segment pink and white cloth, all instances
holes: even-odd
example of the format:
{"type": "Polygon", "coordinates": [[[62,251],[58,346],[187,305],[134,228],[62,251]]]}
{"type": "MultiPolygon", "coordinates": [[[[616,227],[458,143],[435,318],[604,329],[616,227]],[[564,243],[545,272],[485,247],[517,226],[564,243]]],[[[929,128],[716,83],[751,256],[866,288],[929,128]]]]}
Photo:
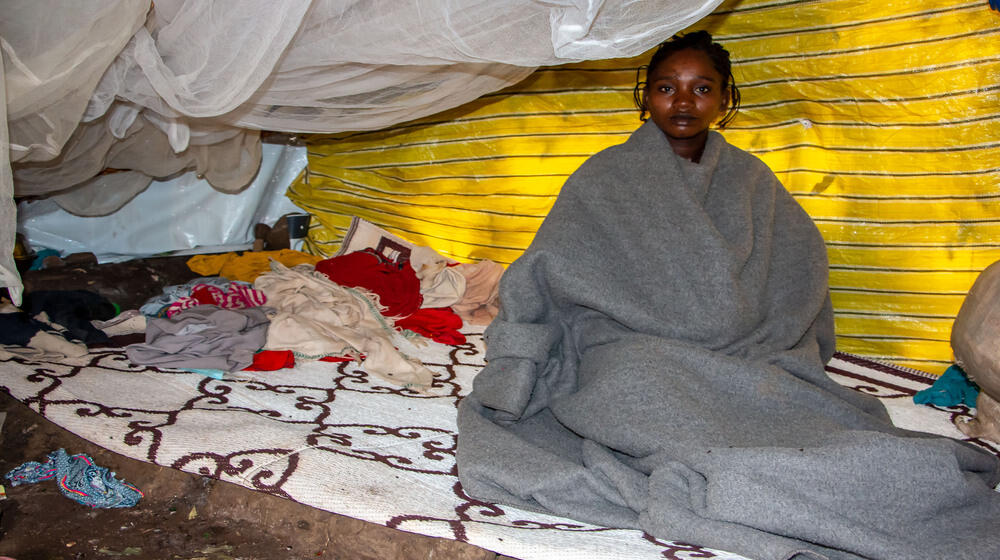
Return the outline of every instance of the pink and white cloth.
{"type": "Polygon", "coordinates": [[[241,282],[232,282],[225,289],[208,284],[198,284],[194,286],[190,296],[180,298],[169,306],[166,312],[167,317],[172,317],[181,311],[200,305],[215,305],[222,308],[233,309],[244,309],[264,305],[267,301],[267,297],[262,291],[255,289],[251,285],[241,282]]]}

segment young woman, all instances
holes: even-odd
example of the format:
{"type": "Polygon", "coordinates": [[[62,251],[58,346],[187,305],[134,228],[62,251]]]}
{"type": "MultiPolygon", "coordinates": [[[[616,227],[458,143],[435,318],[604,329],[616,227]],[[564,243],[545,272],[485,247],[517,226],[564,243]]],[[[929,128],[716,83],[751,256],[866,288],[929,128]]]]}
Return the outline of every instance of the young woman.
{"type": "Polygon", "coordinates": [[[835,348],[825,245],[812,221],[759,158],[731,145],[711,126],[731,119],[740,101],[726,51],[702,31],[669,40],[656,51],[635,94],[644,123],[625,142],[592,156],[568,180],[531,245],[501,279],[501,313],[486,332],[488,362],[459,408],[458,470],[464,489],[473,497],[554,513],[601,525],[641,529],[657,537],[693,543],[759,558],[979,558],[1000,550],[1000,495],[991,489],[1000,480],[995,456],[956,441],[897,430],[878,401],[837,385],[823,371],[835,348]]]}

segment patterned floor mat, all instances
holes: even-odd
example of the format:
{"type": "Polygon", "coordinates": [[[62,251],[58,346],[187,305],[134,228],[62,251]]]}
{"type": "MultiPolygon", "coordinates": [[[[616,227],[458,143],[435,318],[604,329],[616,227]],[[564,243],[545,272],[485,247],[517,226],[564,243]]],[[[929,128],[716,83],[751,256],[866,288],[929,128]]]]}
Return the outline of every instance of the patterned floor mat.
{"type": "MultiPolygon", "coordinates": [[[[470,331],[466,345],[448,346],[435,343],[404,349],[435,372],[435,384],[430,394],[418,394],[395,387],[369,376],[354,363],[312,362],[273,372],[239,372],[219,381],[199,374],[133,365],[119,348],[93,350],[86,356],[61,362],[34,362],[0,351],[0,388],[62,427],[105,448],[133,458],[229,482],[325,510],[409,532],[457,540],[525,560],[548,558],[585,559],[678,559],[713,558],[738,560],[743,556],[657,539],[636,530],[611,529],[478,501],[463,493],[455,472],[456,404],[471,388],[472,379],[483,364],[482,333],[470,331]]],[[[964,436],[950,423],[953,417],[970,414],[966,407],[938,408],[912,404],[912,394],[930,385],[934,378],[922,372],[877,363],[847,354],[838,354],[828,366],[828,373],[840,383],[881,398],[899,426],[960,438],[964,436]]],[[[1000,446],[989,442],[974,441],[1000,456],[1000,446]]]]}

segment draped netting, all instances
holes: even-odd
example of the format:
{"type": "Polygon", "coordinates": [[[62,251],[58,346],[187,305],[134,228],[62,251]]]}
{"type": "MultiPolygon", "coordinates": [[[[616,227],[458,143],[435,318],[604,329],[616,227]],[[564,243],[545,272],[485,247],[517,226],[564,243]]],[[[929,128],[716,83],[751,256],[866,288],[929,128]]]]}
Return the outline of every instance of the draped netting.
{"type": "Polygon", "coordinates": [[[265,0],[137,0],[49,1],[7,0],[0,23],[6,103],[0,103],[2,155],[0,214],[0,284],[10,287],[18,300],[21,286],[13,265],[15,211],[11,196],[54,196],[65,209],[85,216],[113,212],[155,179],[194,169],[222,192],[237,192],[252,180],[260,161],[260,131],[331,132],[378,129],[448,109],[518,82],[539,66],[637,55],[708,14],[721,0],[443,0],[432,2],[416,0],[299,0],[280,2],[265,0]]]}

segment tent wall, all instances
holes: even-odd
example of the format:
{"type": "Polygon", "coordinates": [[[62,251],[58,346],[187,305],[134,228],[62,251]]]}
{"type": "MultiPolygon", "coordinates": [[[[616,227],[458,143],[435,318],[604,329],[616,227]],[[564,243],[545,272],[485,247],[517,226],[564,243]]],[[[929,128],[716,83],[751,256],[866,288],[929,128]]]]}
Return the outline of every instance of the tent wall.
{"type": "MultiPolygon", "coordinates": [[[[231,178],[259,165],[257,128],[301,132],[365,130],[428,114],[517,80],[537,64],[631,55],[718,5],[693,27],[710,29],[733,52],[745,97],[743,113],[726,133],[731,141],[763,157],[817,221],[829,244],[832,286],[841,349],[937,372],[950,362],[949,330],[966,291],[981,270],[997,259],[1000,91],[1000,14],[982,0],[873,3],[851,0],[675,0],[659,2],[448,2],[433,10],[412,3],[380,2],[371,5],[324,0],[307,3],[240,2],[238,11],[221,2],[156,1],[103,0],[97,9],[17,0],[0,19],[3,57],[0,83],[0,191],[0,282],[19,301],[20,285],[12,260],[15,210],[9,196],[58,191],[107,167],[141,170],[152,161],[166,177],[181,168],[162,169],[201,152],[231,178]],[[146,146],[132,163],[106,158],[132,125],[147,122],[160,133],[158,152],[132,135],[123,140],[146,146]],[[420,102],[454,92],[448,103],[401,103],[411,92],[420,102]],[[227,159],[202,147],[238,144],[227,159]],[[390,120],[355,120],[389,111],[390,120]],[[505,75],[483,89],[469,85],[505,75]],[[30,175],[51,163],[53,175],[30,175]],[[80,137],[63,146],[71,129],[80,137]]],[[[375,132],[349,134],[313,145],[312,173],[290,193],[320,217],[314,247],[330,253],[354,214],[463,259],[513,260],[526,247],[567,175],[594,151],[623,140],[638,124],[630,102],[634,71],[644,57],[543,68],[512,88],[413,123],[375,132]]]]}
{"type": "MultiPolygon", "coordinates": [[[[816,221],[828,244],[839,349],[938,373],[951,362],[950,327],[966,293],[980,271],[1000,257],[1000,157],[1000,16],[981,1],[936,0],[914,3],[874,3],[857,0],[799,1],[727,1],[691,29],[707,28],[731,51],[743,98],[741,114],[724,133],[730,141],[762,157],[816,221]]],[[[354,214],[419,243],[424,243],[460,260],[484,259],[511,263],[528,244],[567,176],[591,153],[624,140],[639,123],[631,98],[637,68],[648,56],[542,68],[516,86],[437,116],[385,130],[316,139],[311,143],[309,173],[292,186],[289,198],[317,215],[320,226],[310,233],[314,249],[331,254],[354,214]]]]}

